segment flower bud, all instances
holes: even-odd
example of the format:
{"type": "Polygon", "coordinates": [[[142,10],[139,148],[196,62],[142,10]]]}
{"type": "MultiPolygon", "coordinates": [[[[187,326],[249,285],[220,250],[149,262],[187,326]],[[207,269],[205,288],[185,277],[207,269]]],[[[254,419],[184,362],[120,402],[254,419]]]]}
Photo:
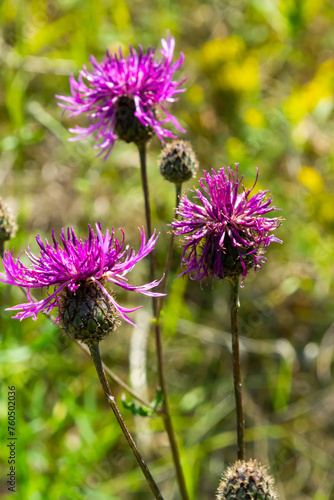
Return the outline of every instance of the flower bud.
{"type": "Polygon", "coordinates": [[[118,137],[128,143],[134,142],[137,145],[144,144],[150,140],[154,134],[154,129],[150,126],[145,126],[135,115],[135,109],[136,111],[134,100],[124,95],[119,98],[116,105],[115,124],[115,131],[118,137]]]}
{"type": "Polygon", "coordinates": [[[63,295],[59,305],[59,322],[61,329],[73,339],[92,345],[98,343],[108,334],[115,330],[119,323],[117,312],[111,302],[95,281],[91,280],[83,280],[75,291],[71,291],[67,288],[63,295]]]}
{"type": "Polygon", "coordinates": [[[17,227],[13,216],[7,206],[4,202],[2,198],[0,198],[0,252],[3,253],[4,249],[4,242],[10,239],[15,236],[15,234],[17,227]]]}
{"type": "Polygon", "coordinates": [[[221,480],[217,493],[217,500],[278,500],[278,496],[274,486],[274,479],[269,475],[266,467],[261,465],[255,460],[246,461],[238,461],[234,464],[226,469],[221,480]]]}
{"type": "Polygon", "coordinates": [[[165,179],[176,184],[180,184],[188,180],[196,175],[198,164],[195,154],[190,143],[183,140],[175,140],[165,146],[161,152],[160,161],[160,172],[165,179]]]}

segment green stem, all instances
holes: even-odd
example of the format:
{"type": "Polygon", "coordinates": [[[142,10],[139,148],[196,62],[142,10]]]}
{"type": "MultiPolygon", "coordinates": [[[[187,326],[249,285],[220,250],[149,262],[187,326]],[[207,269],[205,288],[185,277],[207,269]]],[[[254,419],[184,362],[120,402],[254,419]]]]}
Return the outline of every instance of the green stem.
{"type": "Polygon", "coordinates": [[[156,500],[163,500],[162,495],[149,470],[136,445],[124,421],[112,394],[103,368],[100,354],[99,345],[97,342],[96,344],[89,346],[89,348],[101,385],[108,400],[108,402],[116,418],[127,441],[151,489],[156,500]]]}
{"type": "MultiPolygon", "coordinates": [[[[174,242],[175,237],[173,231],[171,234],[169,249],[165,267],[164,276],[161,293],[166,293],[167,283],[167,278],[170,271],[171,264],[173,252],[174,242]]],[[[179,205],[182,188],[182,183],[180,184],[175,184],[176,201],[175,208],[177,209],[179,205]]],[[[158,317],[159,319],[159,314],[162,309],[165,297],[161,297],[160,299],[159,306],[159,310],[158,317]]]]}
{"type": "MultiPolygon", "coordinates": [[[[141,174],[141,180],[144,197],[145,210],[146,226],[148,240],[152,236],[151,215],[150,200],[148,180],[147,175],[146,152],[146,144],[141,144],[143,145],[138,145],[139,154],[140,158],[141,174]]],[[[154,249],[150,253],[150,273],[151,281],[155,281],[156,271],[156,265],[155,254],[154,249]]],[[[153,299],[153,313],[156,317],[156,304],[153,299]]]]}
{"type": "MultiPolygon", "coordinates": [[[[169,407],[163,357],[161,333],[161,326],[158,320],[159,306],[159,297],[152,297],[153,314],[155,321],[155,334],[157,358],[157,365],[159,382],[163,397],[163,419],[172,452],[173,460],[179,486],[182,500],[189,500],[189,497],[182,468],[181,461],[174,428],[169,407]]],[[[146,159],[146,149],[145,145],[138,145],[141,169],[141,174],[142,186],[144,195],[145,213],[148,239],[152,236],[151,219],[151,214],[147,174],[146,159]]],[[[156,280],[156,264],[154,252],[150,252],[150,281],[156,280]]]]}
{"type": "Polygon", "coordinates": [[[239,460],[245,460],[245,427],[243,407],[242,396],[242,385],[241,376],[240,359],[239,344],[238,321],[239,295],[239,277],[229,279],[230,285],[230,299],[231,321],[232,345],[233,372],[234,380],[234,387],[236,407],[237,425],[237,452],[239,460]]]}
{"type": "MultiPolygon", "coordinates": [[[[103,363],[102,364],[103,368],[114,382],[118,384],[140,403],[146,407],[153,409],[153,405],[139,396],[121,379],[108,367],[103,363]]],[[[90,356],[90,352],[88,347],[83,343],[77,340],[73,340],[82,350],[86,352],[86,354],[90,356]]],[[[49,313],[43,310],[43,314],[50,320],[54,323],[56,318],[49,313]]],[[[30,298],[35,302],[38,300],[30,292],[30,298]]],[[[20,287],[24,294],[26,294],[25,288],[20,287]]]]}
{"type": "MultiPolygon", "coordinates": [[[[142,398],[137,394],[121,379],[108,367],[103,363],[102,362],[102,366],[104,370],[110,377],[115,383],[119,385],[125,390],[135,399],[140,403],[146,407],[152,409],[154,409],[153,408],[152,404],[142,398]]],[[[80,342],[76,340],[75,339],[76,344],[89,355],[90,355],[90,351],[86,344],[80,342]]]]}

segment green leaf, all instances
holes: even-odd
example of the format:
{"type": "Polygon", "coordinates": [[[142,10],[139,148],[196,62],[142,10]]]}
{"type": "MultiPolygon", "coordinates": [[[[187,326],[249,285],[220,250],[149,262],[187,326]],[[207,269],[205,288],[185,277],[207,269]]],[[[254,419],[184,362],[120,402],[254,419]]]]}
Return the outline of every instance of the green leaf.
{"type": "Polygon", "coordinates": [[[134,402],[127,402],[125,394],[122,397],[122,401],[123,407],[131,411],[134,416],[142,416],[146,417],[151,415],[156,412],[161,403],[163,398],[161,389],[157,389],[156,392],[155,397],[151,403],[151,407],[149,408],[141,405],[139,406],[134,402]]]}

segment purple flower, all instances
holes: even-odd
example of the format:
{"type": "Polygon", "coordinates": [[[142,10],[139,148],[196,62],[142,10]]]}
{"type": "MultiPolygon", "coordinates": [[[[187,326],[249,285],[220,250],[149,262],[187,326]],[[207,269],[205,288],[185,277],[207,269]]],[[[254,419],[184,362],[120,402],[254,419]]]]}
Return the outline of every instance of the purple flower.
{"type": "Polygon", "coordinates": [[[201,189],[195,189],[195,199],[199,200],[199,204],[190,201],[186,195],[181,198],[180,205],[176,212],[180,219],[175,219],[172,224],[174,235],[183,236],[183,247],[182,264],[188,268],[180,274],[190,273],[191,279],[200,280],[206,277],[206,281],[242,275],[243,280],[250,269],[259,270],[262,262],[266,260],[263,256],[265,249],[272,241],[283,243],[270,232],[278,227],[280,219],[264,216],[275,209],[271,204],[271,198],[267,198],[268,191],[261,191],[251,197],[251,193],[257,181],[258,173],[253,187],[247,191],[241,184],[243,176],[239,178],[238,165],[236,163],[236,174],[229,166],[227,174],[222,167],[217,174],[213,169],[211,175],[206,172],[199,182],[201,189]],[[240,185],[242,189],[238,195],[240,185]]]}
{"type": "MultiPolygon", "coordinates": [[[[180,131],[185,132],[176,119],[167,109],[167,104],[176,101],[175,95],[186,89],[179,89],[186,79],[179,81],[173,80],[173,74],[183,63],[184,57],[182,53],[176,62],[172,64],[175,41],[168,32],[168,40],[162,39],[162,58],[157,61],[154,48],[149,48],[145,54],[141,45],[138,52],[130,46],[130,54],[124,58],[119,48],[119,55],[107,53],[102,62],[98,63],[94,57],[90,56],[90,61],[94,69],[91,74],[84,65],[77,82],[71,75],[70,81],[72,97],[66,97],[58,95],[56,97],[65,102],[58,104],[65,109],[71,111],[70,117],[87,113],[90,125],[86,128],[77,126],[69,131],[79,136],[69,140],[76,140],[94,133],[96,139],[100,141],[94,148],[100,148],[107,158],[113,147],[117,134],[118,113],[129,104],[129,109],[144,127],[153,129],[163,144],[163,137],[176,138],[173,134],[162,126],[165,122],[171,122],[180,131]],[[160,121],[157,117],[158,107],[166,117],[160,121]]],[[[125,139],[128,143],[133,141],[125,139]]]]}
{"type": "Polygon", "coordinates": [[[113,296],[107,290],[104,285],[108,282],[121,287],[126,290],[136,291],[149,296],[161,296],[161,293],[155,293],[148,291],[158,285],[161,280],[139,286],[129,285],[126,276],[136,264],[153,250],[158,237],[154,233],[146,244],[144,227],[141,232],[141,246],[137,254],[132,248],[125,244],[123,230],[121,242],[114,235],[114,228],[110,234],[108,228],[103,236],[100,224],[96,224],[96,233],[89,225],[89,236],[83,240],[75,235],[73,228],[67,230],[66,234],[63,228],[60,237],[62,245],[56,240],[53,230],[52,235],[53,243],[49,244],[46,239],[44,244],[39,236],[35,237],[41,250],[40,254],[37,258],[29,249],[25,252],[33,265],[26,267],[19,259],[14,259],[12,254],[8,251],[4,252],[3,262],[5,273],[0,273],[0,281],[4,283],[19,286],[26,289],[28,302],[17,305],[8,309],[21,311],[13,317],[21,320],[32,316],[35,321],[38,313],[42,311],[49,312],[58,305],[66,291],[75,292],[83,283],[94,282],[103,292],[123,319],[135,326],[133,322],[128,318],[127,314],[141,308],[141,306],[132,309],[128,309],[118,304],[113,296]],[[30,297],[30,291],[35,288],[48,288],[54,287],[53,293],[48,293],[48,297],[35,303],[30,297]]]}

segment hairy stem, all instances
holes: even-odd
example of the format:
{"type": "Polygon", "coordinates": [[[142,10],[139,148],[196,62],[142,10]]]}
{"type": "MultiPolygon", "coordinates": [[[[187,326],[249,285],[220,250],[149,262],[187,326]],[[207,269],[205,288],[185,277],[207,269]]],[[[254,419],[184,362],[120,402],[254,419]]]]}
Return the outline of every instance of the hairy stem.
{"type": "MultiPolygon", "coordinates": [[[[159,382],[163,397],[163,419],[172,452],[173,460],[179,486],[181,494],[182,500],[189,500],[189,496],[187,490],[181,463],[180,455],[177,443],[176,436],[171,416],[168,400],[166,381],[165,375],[161,334],[161,327],[158,316],[159,310],[159,297],[152,297],[153,314],[155,321],[155,332],[157,359],[158,376],[159,382]]],[[[146,163],[146,145],[138,146],[140,158],[142,187],[144,196],[145,211],[148,239],[152,236],[151,219],[151,214],[146,163]]],[[[156,264],[154,252],[150,252],[150,281],[156,280],[156,264]]]]}
{"type": "Polygon", "coordinates": [[[239,344],[238,321],[239,295],[239,277],[229,279],[230,287],[230,302],[231,322],[232,344],[233,373],[234,381],[234,389],[236,406],[237,428],[237,452],[239,460],[245,460],[245,427],[243,407],[242,396],[242,387],[240,361],[239,344]]]}
{"type": "Polygon", "coordinates": [[[110,389],[102,364],[100,354],[99,345],[97,342],[96,344],[89,346],[89,348],[101,385],[104,391],[110,406],[127,441],[135,457],[137,462],[143,473],[154,495],[155,499],[159,500],[163,500],[162,495],[149,470],[136,445],[124,421],[110,389]]]}

